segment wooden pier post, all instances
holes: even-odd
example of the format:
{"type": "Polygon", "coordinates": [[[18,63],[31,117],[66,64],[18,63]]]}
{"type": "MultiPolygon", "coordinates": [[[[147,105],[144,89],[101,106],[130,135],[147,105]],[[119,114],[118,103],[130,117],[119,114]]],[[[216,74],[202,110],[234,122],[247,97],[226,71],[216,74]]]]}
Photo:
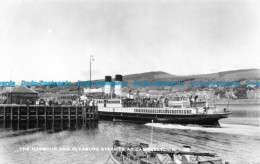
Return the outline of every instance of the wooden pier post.
{"type": "Polygon", "coordinates": [[[61,105],[61,124],[63,121],[63,107],[61,105]]]}
{"type": "Polygon", "coordinates": [[[18,124],[20,120],[20,106],[18,106],[18,112],[17,116],[18,114],[17,118],[18,124]]]}
{"type": "Polygon", "coordinates": [[[95,110],[95,119],[97,119],[97,114],[98,116],[97,110],[98,112],[98,107],[96,105],[95,110]]]}
{"type": "Polygon", "coordinates": [[[90,120],[94,119],[93,118],[93,113],[94,109],[93,111],[94,107],[95,106],[92,106],[90,112],[90,116],[91,114],[90,120]]]}
{"type": "Polygon", "coordinates": [[[91,119],[91,110],[92,106],[89,106],[88,113],[89,117],[88,118],[90,122],[91,119]]]}
{"type": "Polygon", "coordinates": [[[95,106],[93,106],[92,113],[92,120],[94,120],[95,112],[95,106]]]}
{"type": "Polygon", "coordinates": [[[76,119],[76,125],[78,121],[78,107],[76,105],[75,111],[76,109],[75,113],[76,111],[76,117],[75,115],[76,119]]]}
{"type": "Polygon", "coordinates": [[[29,122],[30,118],[30,114],[29,105],[27,105],[27,122],[29,122]]]}
{"type": "Polygon", "coordinates": [[[37,126],[38,124],[39,116],[38,107],[37,105],[36,110],[36,116],[37,126]]]}
{"type": "Polygon", "coordinates": [[[98,114],[98,107],[96,105],[94,113],[94,119],[97,119],[98,117],[97,118],[98,114]]]}
{"type": "Polygon", "coordinates": [[[94,106],[93,109],[92,115],[92,119],[95,120],[95,114],[96,106],[94,106]]]}
{"type": "Polygon", "coordinates": [[[13,119],[13,106],[11,106],[11,112],[10,117],[12,118],[10,118],[12,123],[13,119]]]}
{"type": "Polygon", "coordinates": [[[70,125],[71,117],[71,110],[69,105],[68,110],[68,117],[69,123],[70,125]]]}
{"type": "MultiPolygon", "coordinates": [[[[20,130],[20,123],[18,119],[17,126],[17,130],[20,130]]],[[[19,111],[19,106],[18,109],[19,111]]]]}
{"type": "Polygon", "coordinates": [[[96,119],[98,120],[99,119],[98,106],[96,108],[96,119]]]}
{"type": "Polygon", "coordinates": [[[87,107],[85,105],[82,109],[82,120],[84,124],[86,121],[86,112],[87,108],[86,110],[87,107]]]}
{"type": "Polygon", "coordinates": [[[6,106],[4,106],[4,112],[3,117],[5,123],[6,120],[6,106]]]}
{"type": "Polygon", "coordinates": [[[47,118],[47,109],[45,104],[44,113],[45,124],[46,126],[47,118]]]}
{"type": "Polygon", "coordinates": [[[95,106],[94,113],[94,121],[96,118],[96,114],[97,116],[96,110],[97,112],[97,106],[95,106]]]}
{"type": "Polygon", "coordinates": [[[55,109],[53,105],[52,107],[52,121],[54,121],[55,117],[55,109]]]}

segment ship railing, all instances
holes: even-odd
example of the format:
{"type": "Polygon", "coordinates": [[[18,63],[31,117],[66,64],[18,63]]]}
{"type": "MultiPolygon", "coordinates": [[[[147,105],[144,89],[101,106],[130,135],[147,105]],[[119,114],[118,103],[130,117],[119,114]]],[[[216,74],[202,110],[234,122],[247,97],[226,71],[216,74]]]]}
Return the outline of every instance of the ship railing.
{"type": "Polygon", "coordinates": [[[146,105],[131,104],[122,104],[122,107],[143,107],[156,108],[162,108],[165,106],[161,105],[148,105],[144,104],[146,105]]]}
{"type": "Polygon", "coordinates": [[[223,108],[219,108],[216,106],[211,106],[207,108],[210,108],[206,111],[212,110],[214,114],[221,114],[225,113],[229,113],[231,112],[227,109],[225,108],[221,109],[223,108]]]}

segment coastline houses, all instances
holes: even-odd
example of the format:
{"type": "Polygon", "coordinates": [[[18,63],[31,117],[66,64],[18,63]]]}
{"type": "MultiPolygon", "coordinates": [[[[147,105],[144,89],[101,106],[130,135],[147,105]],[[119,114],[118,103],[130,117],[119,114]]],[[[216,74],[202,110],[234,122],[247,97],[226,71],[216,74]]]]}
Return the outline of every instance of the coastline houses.
{"type": "Polygon", "coordinates": [[[250,99],[260,99],[260,89],[256,89],[258,90],[247,90],[247,97],[250,99]]]}

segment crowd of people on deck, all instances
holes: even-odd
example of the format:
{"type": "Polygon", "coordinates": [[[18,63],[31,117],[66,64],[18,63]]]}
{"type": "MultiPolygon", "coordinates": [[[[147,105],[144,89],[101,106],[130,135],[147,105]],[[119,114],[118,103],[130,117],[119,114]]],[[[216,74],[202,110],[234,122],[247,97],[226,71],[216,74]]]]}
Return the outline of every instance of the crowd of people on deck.
{"type": "MultiPolygon", "coordinates": [[[[43,99],[45,98],[37,99],[31,99],[21,98],[17,104],[30,105],[39,105],[52,106],[63,105],[82,106],[97,106],[97,99],[90,99],[80,100],[77,98],[57,99],[59,98],[49,98],[43,99]]],[[[128,98],[122,98],[121,101],[123,107],[154,107],[156,108],[167,107],[171,106],[171,102],[170,104],[171,99],[166,97],[162,98],[149,98],[151,97],[138,98],[140,97],[132,99],[128,98]]],[[[191,95],[188,99],[190,102],[190,106],[196,106],[196,101],[198,98],[198,96],[193,97],[191,95]]],[[[175,97],[172,101],[178,101],[183,100],[186,98],[184,97],[175,97]]]]}
{"type": "MultiPolygon", "coordinates": [[[[97,106],[97,101],[94,99],[88,99],[84,100],[72,99],[63,100],[55,99],[20,99],[20,101],[16,104],[23,105],[39,105],[52,106],[63,105],[82,106],[97,106]]],[[[123,107],[134,107],[132,106],[141,107],[168,107],[168,99],[166,98],[162,100],[163,99],[153,98],[134,99],[131,99],[123,98],[121,102],[123,107]]]]}
{"type": "Polygon", "coordinates": [[[91,100],[92,99],[86,100],[80,100],[80,101],[77,99],[62,100],[52,99],[20,99],[19,103],[16,104],[23,105],[41,105],[50,106],[65,105],[82,106],[95,106],[97,105],[97,101],[91,100]]]}
{"type": "Polygon", "coordinates": [[[131,100],[127,99],[122,99],[123,105],[125,107],[131,107],[135,106],[138,107],[161,107],[165,106],[163,107],[168,107],[168,102],[169,102],[167,98],[163,99],[153,98],[144,98],[142,99],[135,99],[131,100]]]}

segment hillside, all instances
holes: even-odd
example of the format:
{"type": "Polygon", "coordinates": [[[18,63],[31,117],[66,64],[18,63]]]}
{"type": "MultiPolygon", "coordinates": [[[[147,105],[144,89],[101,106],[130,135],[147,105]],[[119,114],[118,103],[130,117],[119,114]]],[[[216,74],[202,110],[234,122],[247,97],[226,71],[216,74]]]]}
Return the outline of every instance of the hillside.
{"type": "MultiPolygon", "coordinates": [[[[143,89],[147,90],[160,89],[165,89],[165,87],[166,86],[155,86],[157,85],[151,86],[134,86],[134,81],[150,81],[148,82],[155,81],[166,81],[171,82],[180,81],[184,82],[184,86],[178,86],[166,87],[167,88],[169,89],[180,90],[180,91],[190,89],[201,89],[197,87],[193,88],[189,85],[189,81],[209,81],[207,80],[216,81],[237,81],[242,83],[240,84],[245,84],[246,79],[247,80],[254,80],[252,81],[260,80],[260,69],[242,69],[240,70],[234,70],[214,73],[208,74],[188,75],[184,76],[174,75],[164,72],[160,71],[154,72],[149,72],[133,74],[125,75],[123,76],[123,80],[127,82],[128,82],[128,87],[127,85],[126,89],[136,89],[140,90],[143,89]]],[[[51,92],[53,89],[53,93],[54,93],[60,90],[69,90],[72,92],[77,91],[78,87],[77,82],[73,82],[72,86],[61,86],[48,89],[45,91],[51,92]]],[[[104,79],[103,79],[99,79],[97,80],[104,81],[104,79]]],[[[203,86],[202,89],[204,89],[203,86]]]]}
{"type": "MultiPolygon", "coordinates": [[[[171,88],[178,90],[184,90],[190,87],[189,82],[190,81],[209,81],[207,80],[216,81],[237,81],[242,83],[240,84],[245,84],[246,79],[247,80],[260,80],[260,69],[244,69],[240,70],[236,70],[220,72],[208,74],[204,74],[192,75],[182,76],[174,75],[164,72],[159,71],[157,72],[149,72],[137,74],[134,74],[126,75],[122,78],[126,81],[129,82],[128,88],[138,89],[143,88],[147,88],[147,86],[142,86],[144,87],[138,86],[133,86],[134,82],[133,81],[169,81],[182,81],[184,82],[184,86],[174,86],[171,88]]],[[[148,86],[148,89],[162,89],[166,86],[148,86]]]]}
{"type": "Polygon", "coordinates": [[[147,80],[151,81],[149,80],[159,79],[163,79],[174,78],[175,76],[165,72],[159,71],[157,72],[150,72],[135,74],[125,75],[124,78],[126,80],[136,80],[138,79],[139,81],[143,80],[147,80]]]}
{"type": "Polygon", "coordinates": [[[137,74],[133,74],[127,75],[124,76],[124,80],[136,80],[140,81],[144,80],[148,81],[155,80],[179,80],[183,81],[192,80],[214,80],[218,81],[223,80],[232,80],[251,79],[260,79],[260,69],[245,69],[241,70],[235,70],[208,74],[189,75],[183,76],[174,75],[164,72],[160,71],[156,72],[149,72],[137,74]]]}

